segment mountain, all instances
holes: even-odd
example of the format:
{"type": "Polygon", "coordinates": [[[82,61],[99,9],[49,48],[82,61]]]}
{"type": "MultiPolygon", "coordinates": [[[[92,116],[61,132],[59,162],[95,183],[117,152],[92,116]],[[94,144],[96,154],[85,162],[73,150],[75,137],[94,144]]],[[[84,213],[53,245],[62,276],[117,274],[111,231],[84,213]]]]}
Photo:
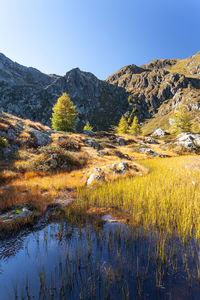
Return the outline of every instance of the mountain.
{"type": "Polygon", "coordinates": [[[197,54],[186,59],[171,59],[155,60],[146,65],[139,66],[131,65],[121,68],[119,71],[108,77],[106,81],[119,87],[123,87],[129,94],[129,108],[126,115],[128,115],[133,107],[137,108],[136,114],[141,122],[147,121],[149,118],[153,126],[154,123],[157,126],[161,125],[165,127],[169,127],[169,121],[171,116],[178,106],[182,104],[187,105],[188,110],[195,113],[195,117],[199,115],[200,107],[200,51],[197,54]]]}
{"type": "Polygon", "coordinates": [[[63,92],[67,92],[76,106],[79,114],[79,118],[76,129],[81,130],[87,121],[96,129],[108,129],[112,124],[116,124],[119,120],[122,114],[127,110],[128,104],[127,100],[128,96],[124,88],[119,87],[112,85],[107,82],[100,80],[91,73],[82,71],[78,68],[73,69],[64,76],[48,75],[42,73],[36,69],[25,67],[8,59],[5,55],[0,54],[0,110],[25,118],[40,122],[44,124],[50,125],[50,118],[52,114],[52,107],[63,92]]]}
{"type": "Polygon", "coordinates": [[[104,81],[99,79],[91,73],[82,71],[78,68],[73,69],[64,76],[52,75],[47,75],[34,68],[29,67],[25,67],[11,60],[4,55],[0,53],[0,109],[23,118],[27,118],[45,124],[50,125],[50,118],[52,114],[52,106],[56,103],[57,99],[63,92],[67,92],[76,106],[79,114],[77,126],[77,130],[81,130],[88,120],[95,130],[105,130],[109,129],[111,125],[116,125],[123,114],[128,118],[133,108],[137,108],[136,113],[140,121],[144,123],[144,127],[147,133],[156,126],[168,127],[172,114],[181,103],[187,105],[188,110],[192,113],[195,120],[198,120],[200,109],[200,51],[197,54],[186,59],[167,59],[155,60],[145,65],[139,67],[133,64],[122,68],[118,71],[110,76],[104,81]]]}

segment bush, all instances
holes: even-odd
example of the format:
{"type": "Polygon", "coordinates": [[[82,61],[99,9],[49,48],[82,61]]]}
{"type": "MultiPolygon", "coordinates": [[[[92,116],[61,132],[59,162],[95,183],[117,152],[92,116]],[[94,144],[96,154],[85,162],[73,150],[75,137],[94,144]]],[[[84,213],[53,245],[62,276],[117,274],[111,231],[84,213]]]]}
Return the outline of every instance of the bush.
{"type": "Polygon", "coordinates": [[[56,145],[59,145],[57,146],[67,150],[72,151],[80,151],[81,147],[81,145],[75,140],[69,137],[68,138],[66,137],[65,139],[59,140],[56,142],[56,145]]]}
{"type": "Polygon", "coordinates": [[[35,156],[31,158],[26,161],[21,161],[16,163],[15,166],[19,169],[23,170],[24,171],[44,171],[44,172],[60,170],[61,169],[65,169],[69,171],[75,168],[79,168],[87,162],[87,158],[82,156],[78,156],[74,154],[72,154],[68,151],[62,148],[57,145],[47,145],[49,146],[45,146],[38,149],[38,155],[35,156]]]}
{"type": "Polygon", "coordinates": [[[89,122],[87,122],[83,129],[83,131],[93,131],[93,127],[91,126],[89,122]]]}
{"type": "Polygon", "coordinates": [[[0,149],[3,148],[5,148],[9,146],[7,139],[3,137],[0,137],[0,149]]]}

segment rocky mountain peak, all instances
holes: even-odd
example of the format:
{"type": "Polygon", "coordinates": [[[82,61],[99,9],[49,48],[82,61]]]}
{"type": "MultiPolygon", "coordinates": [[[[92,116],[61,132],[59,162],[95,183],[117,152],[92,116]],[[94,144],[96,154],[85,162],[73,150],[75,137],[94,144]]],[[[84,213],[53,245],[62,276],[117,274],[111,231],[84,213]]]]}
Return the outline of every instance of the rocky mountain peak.
{"type": "Polygon", "coordinates": [[[32,67],[29,67],[23,66],[15,62],[14,62],[5,56],[4,54],[0,53],[0,81],[3,82],[15,85],[34,85],[42,87],[54,81],[58,76],[56,75],[50,75],[52,76],[47,75],[32,67]]]}
{"type": "Polygon", "coordinates": [[[52,107],[63,92],[67,92],[77,107],[79,117],[76,129],[81,130],[87,121],[96,129],[108,129],[112,124],[116,124],[119,120],[122,114],[126,111],[128,103],[126,91],[119,87],[115,87],[107,82],[100,80],[90,72],[82,72],[79,68],[75,68],[67,72],[65,76],[49,75],[44,74],[36,69],[25,67],[13,62],[1,54],[0,67],[0,109],[12,114],[50,125],[50,118],[52,115],[52,107]],[[117,106],[117,112],[115,108],[117,106]]]}
{"type": "Polygon", "coordinates": [[[0,109],[12,114],[50,125],[50,118],[52,114],[52,107],[63,92],[68,93],[77,108],[79,116],[77,125],[77,129],[81,131],[87,120],[97,130],[109,129],[111,125],[116,125],[123,114],[128,117],[135,106],[137,109],[136,113],[141,123],[150,118],[151,118],[160,111],[163,116],[173,110],[182,103],[187,103],[188,109],[195,110],[200,110],[200,71],[200,52],[186,59],[158,59],[140,67],[133,64],[125,66],[104,81],[100,80],[92,73],[81,71],[78,67],[66,72],[65,76],[47,75],[34,68],[26,67],[12,61],[2,54],[0,54],[0,109]]]}

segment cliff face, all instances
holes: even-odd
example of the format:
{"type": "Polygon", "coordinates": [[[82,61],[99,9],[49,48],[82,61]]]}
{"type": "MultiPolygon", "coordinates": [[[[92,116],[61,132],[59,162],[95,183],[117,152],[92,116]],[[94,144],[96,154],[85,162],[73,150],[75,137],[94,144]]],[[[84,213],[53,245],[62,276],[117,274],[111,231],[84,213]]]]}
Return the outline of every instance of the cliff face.
{"type": "Polygon", "coordinates": [[[0,54],[0,109],[12,114],[50,125],[50,118],[52,114],[52,107],[56,102],[58,97],[64,92],[68,93],[77,108],[79,115],[77,126],[77,130],[82,130],[85,123],[89,121],[95,130],[106,130],[112,125],[116,125],[123,114],[128,117],[134,107],[138,107],[136,113],[140,121],[142,122],[155,116],[164,116],[173,111],[182,103],[186,104],[189,111],[200,112],[200,52],[195,55],[183,60],[178,59],[166,60],[155,60],[148,64],[140,67],[134,65],[130,65],[122,68],[117,72],[110,76],[104,81],[100,80],[91,73],[81,71],[77,68],[67,72],[65,76],[49,75],[44,74],[33,68],[24,67],[19,64],[12,61],[2,54],[0,54]]]}
{"type": "Polygon", "coordinates": [[[169,60],[156,60],[146,65],[141,66],[140,68],[133,65],[127,66],[121,69],[117,72],[109,77],[108,77],[107,82],[122,87],[130,94],[129,101],[129,108],[127,114],[129,114],[132,107],[137,106],[137,114],[140,120],[143,121],[152,117],[157,114],[164,115],[176,109],[181,104],[186,104],[189,111],[200,111],[200,52],[195,55],[185,60],[175,60],[177,59],[169,60]]]}
{"type": "Polygon", "coordinates": [[[91,73],[81,71],[77,68],[67,72],[65,76],[49,75],[44,74],[33,68],[28,68],[13,62],[2,54],[0,56],[0,109],[12,114],[50,125],[50,118],[52,114],[52,106],[56,103],[57,99],[63,92],[67,92],[76,106],[79,114],[79,118],[76,129],[81,130],[86,122],[89,121],[95,129],[108,129],[112,124],[116,124],[119,120],[121,116],[128,108],[127,94],[124,88],[114,86],[104,81],[99,80],[91,73]]]}

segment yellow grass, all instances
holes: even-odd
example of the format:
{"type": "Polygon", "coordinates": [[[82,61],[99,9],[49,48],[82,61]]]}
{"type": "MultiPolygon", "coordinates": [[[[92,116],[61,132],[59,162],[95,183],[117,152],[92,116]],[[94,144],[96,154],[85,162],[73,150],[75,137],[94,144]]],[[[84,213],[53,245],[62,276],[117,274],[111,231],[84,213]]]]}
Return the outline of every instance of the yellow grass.
{"type": "Polygon", "coordinates": [[[8,130],[10,126],[8,124],[4,123],[1,123],[0,121],[0,129],[3,130],[8,130]]]}
{"type": "Polygon", "coordinates": [[[191,235],[194,231],[199,238],[200,234],[200,193],[199,170],[194,169],[193,165],[200,165],[200,159],[193,157],[176,157],[172,158],[144,160],[140,162],[151,170],[146,176],[121,179],[112,183],[108,183],[92,189],[78,189],[78,200],[82,206],[86,203],[90,206],[103,207],[110,207],[127,212],[131,215],[131,222],[138,226],[143,226],[144,228],[155,227],[173,234],[174,230],[181,235],[191,235]]]}

